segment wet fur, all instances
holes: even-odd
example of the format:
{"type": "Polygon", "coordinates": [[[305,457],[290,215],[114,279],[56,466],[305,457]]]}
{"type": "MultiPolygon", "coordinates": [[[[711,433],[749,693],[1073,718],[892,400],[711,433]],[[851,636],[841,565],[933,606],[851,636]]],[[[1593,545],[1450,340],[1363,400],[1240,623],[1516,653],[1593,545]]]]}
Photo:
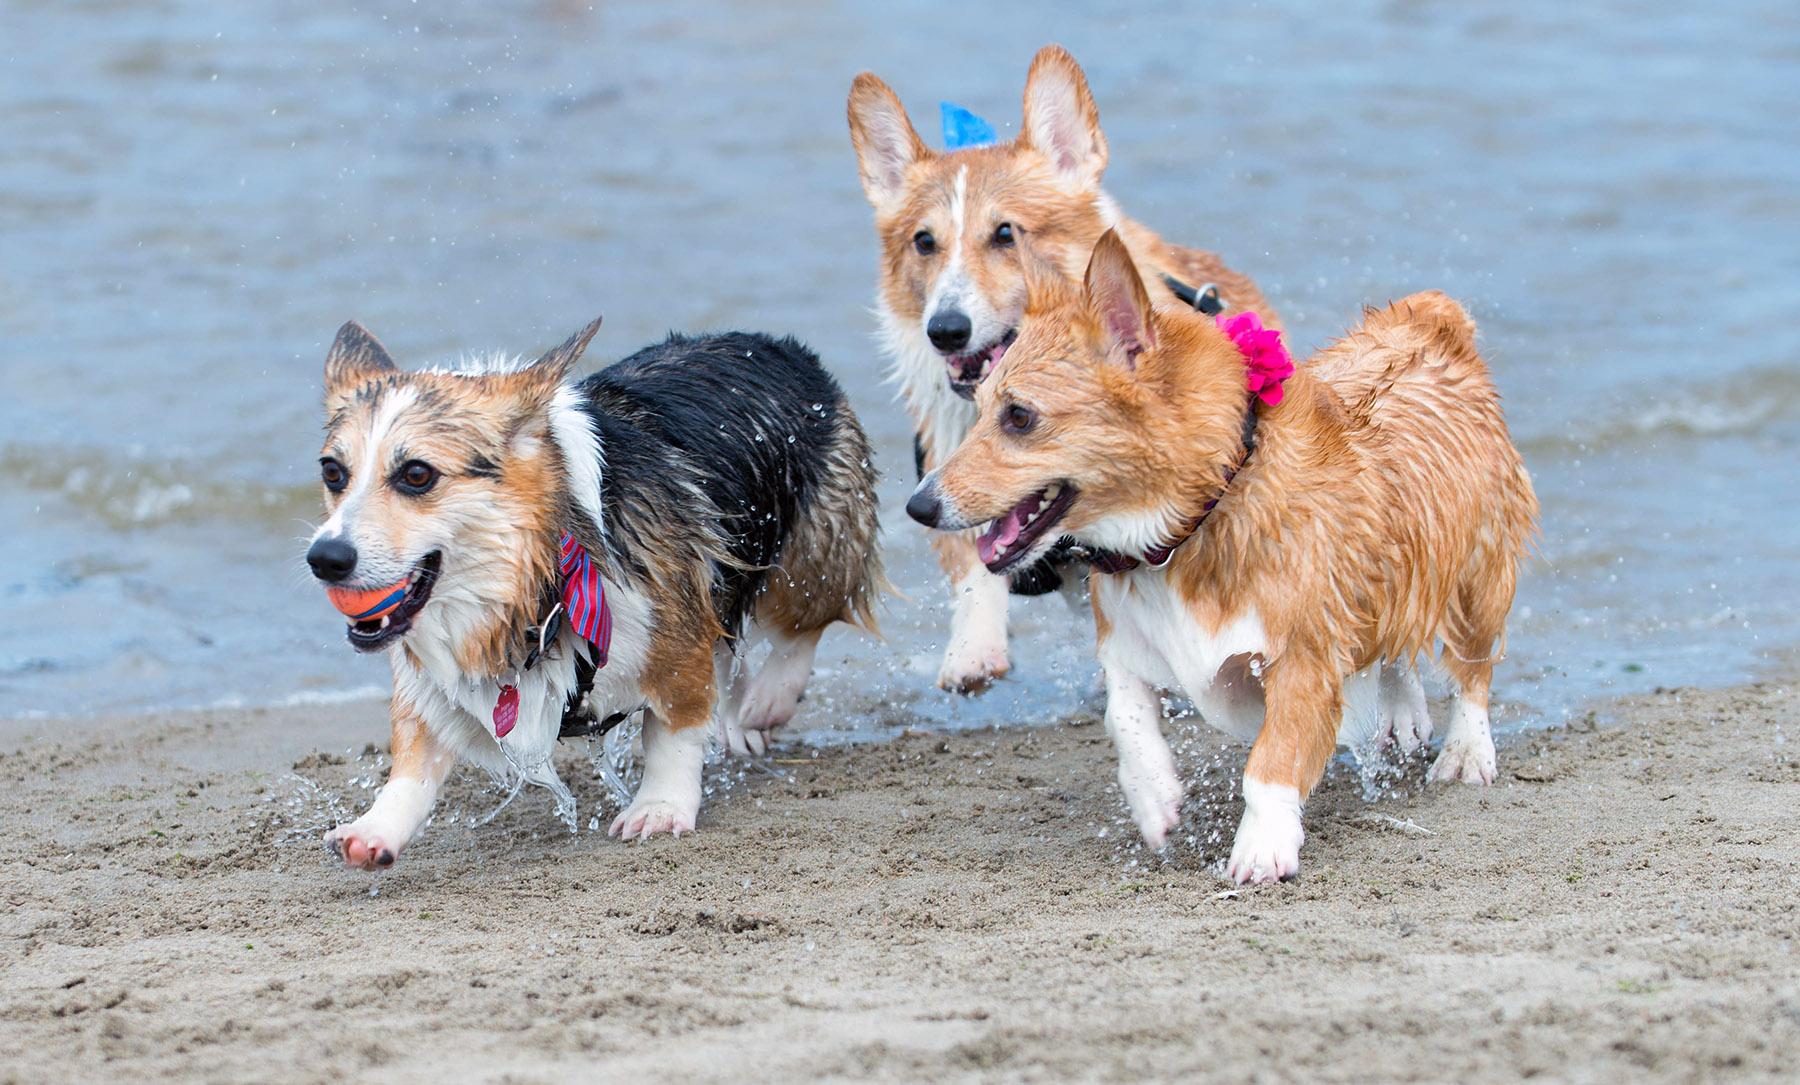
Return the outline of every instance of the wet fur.
{"type": "MultiPolygon", "coordinates": [[[[1081,493],[1058,529],[1087,544],[1131,553],[1180,533],[1184,521],[1216,496],[1219,504],[1166,567],[1094,577],[1096,628],[1112,701],[1141,705],[1154,686],[1181,688],[1219,725],[1256,736],[1245,777],[1249,804],[1230,870],[1240,881],[1285,876],[1297,869],[1299,804],[1318,780],[1339,738],[1350,741],[1378,664],[1410,664],[1436,650],[1457,688],[1458,706],[1433,776],[1481,783],[1493,779],[1493,750],[1486,719],[1488,691],[1523,558],[1536,525],[1537,503],[1462,307],[1433,291],[1365,312],[1363,324],[1297,369],[1279,406],[1262,406],[1252,459],[1226,486],[1225,467],[1238,459],[1246,400],[1243,358],[1211,320],[1182,308],[1153,309],[1126,251],[1110,234],[1101,241],[1080,291],[1050,275],[1034,280],[1026,330],[978,394],[982,419],[962,447],[924,481],[955,511],[951,526],[987,522],[1051,482],[1074,483],[1081,493]],[[1003,432],[994,418],[1010,403],[1030,405],[1040,421],[1024,436],[1003,432]],[[1249,698],[1227,689],[1248,662],[1261,681],[1249,698]]],[[[1120,739],[1122,783],[1146,838],[1159,845],[1180,800],[1156,719],[1117,719],[1109,702],[1109,722],[1120,739]]]]}
{"type": "MultiPolygon", "coordinates": [[[[998,223],[1017,226],[1035,256],[1077,282],[1096,241],[1109,228],[1120,232],[1146,280],[1160,285],[1164,272],[1190,284],[1216,283],[1231,308],[1257,310],[1272,327],[1280,323],[1255,284],[1209,252],[1172,245],[1124,215],[1100,184],[1108,155],[1096,104],[1079,64],[1060,46],[1047,46],[1035,56],[1027,78],[1020,135],[1007,143],[943,153],[930,150],[918,136],[896,94],[872,72],[857,76],[848,99],[849,123],[864,187],[874,209],[881,254],[877,308],[881,340],[916,428],[915,450],[922,471],[948,457],[975,423],[976,406],[949,389],[944,361],[925,336],[928,302],[942,294],[951,268],[966,284],[977,344],[1018,323],[1027,298],[1019,247],[997,247],[988,240],[998,223]],[[928,257],[915,252],[911,239],[923,227],[940,239],[940,252],[928,257]]],[[[959,655],[959,646],[986,639],[964,627],[996,622],[965,613],[971,599],[995,599],[968,536],[935,535],[932,542],[958,605],[940,685],[973,691],[1007,671],[1003,589],[998,596],[998,641],[959,655]]],[[[1054,588],[1063,574],[1041,562],[1008,578],[1015,590],[1031,595],[1054,588]]]]}
{"type": "MultiPolygon", "coordinates": [[[[522,670],[535,628],[557,598],[559,537],[566,531],[579,538],[601,570],[614,620],[611,659],[597,674],[586,708],[597,717],[647,707],[646,729],[658,734],[702,730],[720,699],[715,664],[751,622],[786,636],[808,638],[839,619],[872,628],[874,598],[882,585],[869,444],[838,386],[799,342],[756,335],[673,336],[577,383],[567,376],[599,322],[531,365],[503,362],[403,373],[366,331],[347,325],[327,362],[325,454],[351,467],[351,481],[342,494],[326,493],[329,518],[318,534],[351,538],[359,554],[357,575],[372,584],[393,583],[433,549],[443,552],[443,570],[411,629],[388,649],[394,673],[394,778],[429,796],[455,756],[548,787],[568,806],[574,801],[549,764],[565,702],[576,686],[576,657],[590,650],[565,624],[551,651],[529,671],[522,670]],[[438,468],[439,482],[423,496],[400,493],[386,481],[399,465],[418,458],[438,468]],[[520,689],[519,723],[503,742],[494,738],[490,717],[502,683],[520,689]]],[[[370,813],[328,839],[354,866],[390,863],[423,817],[416,801],[378,799],[370,813]]],[[[665,824],[641,822],[642,832],[693,827],[691,810],[665,824]]],[[[698,802],[698,761],[693,762],[692,799],[698,802]]]]}

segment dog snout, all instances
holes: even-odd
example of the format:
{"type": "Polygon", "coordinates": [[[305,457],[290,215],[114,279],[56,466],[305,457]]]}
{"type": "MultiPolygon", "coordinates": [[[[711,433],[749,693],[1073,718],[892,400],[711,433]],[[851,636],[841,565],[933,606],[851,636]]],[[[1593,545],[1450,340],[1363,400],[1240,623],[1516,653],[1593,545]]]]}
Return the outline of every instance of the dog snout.
{"type": "Polygon", "coordinates": [[[919,485],[906,504],[905,510],[912,519],[929,528],[936,527],[942,515],[942,502],[931,480],[927,479],[919,485]]]}
{"type": "Polygon", "coordinates": [[[322,536],[314,541],[307,552],[306,559],[316,578],[328,582],[337,582],[348,578],[356,568],[358,557],[355,547],[342,536],[322,536]]]}
{"type": "Polygon", "coordinates": [[[956,309],[941,309],[930,317],[926,329],[929,340],[940,353],[948,354],[967,348],[972,334],[972,323],[968,314],[956,309]]]}

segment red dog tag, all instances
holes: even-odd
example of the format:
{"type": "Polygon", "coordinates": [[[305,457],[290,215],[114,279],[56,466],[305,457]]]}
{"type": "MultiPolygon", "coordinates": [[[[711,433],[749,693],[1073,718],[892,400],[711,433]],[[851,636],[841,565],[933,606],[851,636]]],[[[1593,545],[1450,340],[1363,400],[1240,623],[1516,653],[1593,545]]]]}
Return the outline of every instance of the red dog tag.
{"type": "Polygon", "coordinates": [[[497,738],[504,738],[513,728],[516,723],[519,709],[519,692],[516,686],[510,684],[502,685],[493,713],[494,732],[497,738]]]}

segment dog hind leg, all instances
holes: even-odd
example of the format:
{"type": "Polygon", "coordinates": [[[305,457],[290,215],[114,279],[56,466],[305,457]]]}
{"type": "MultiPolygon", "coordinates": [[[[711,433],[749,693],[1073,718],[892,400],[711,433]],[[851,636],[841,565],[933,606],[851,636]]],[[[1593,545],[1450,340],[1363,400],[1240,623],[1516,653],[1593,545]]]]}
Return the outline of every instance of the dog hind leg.
{"type": "Polygon", "coordinates": [[[1433,730],[1424,688],[1416,666],[1397,661],[1388,661],[1381,665],[1379,712],[1381,732],[1385,739],[1392,741],[1403,754],[1409,755],[1430,740],[1433,730]]]}
{"type": "Polygon", "coordinates": [[[866,436],[842,403],[837,427],[825,456],[827,469],[804,505],[760,591],[745,640],[744,661],[766,641],[771,651],[751,673],[740,662],[736,714],[726,733],[727,747],[737,755],[761,755],[770,745],[771,732],[792,720],[810,676],[819,640],[825,628],[838,620],[877,633],[874,607],[886,582],[882,569],[872,459],[866,436]]]}
{"type": "Polygon", "coordinates": [[[1489,723],[1489,689],[1486,681],[1460,682],[1444,744],[1430,771],[1430,779],[1439,782],[1461,782],[1483,785],[1493,783],[1497,770],[1497,760],[1489,723]]]}
{"type": "Polygon", "coordinates": [[[1481,575],[1465,574],[1447,622],[1442,660],[1456,687],[1455,702],[1442,750],[1429,771],[1432,781],[1492,784],[1498,768],[1489,722],[1489,696],[1494,663],[1500,653],[1505,618],[1513,598],[1517,567],[1510,559],[1495,563],[1481,560],[1479,555],[1468,567],[1481,575]]]}
{"type": "Polygon", "coordinates": [[[767,749],[773,730],[789,722],[794,715],[811,674],[815,654],[823,628],[793,634],[757,626],[756,637],[771,643],[771,652],[745,683],[737,717],[737,726],[729,741],[733,752],[760,755],[767,749]]]}

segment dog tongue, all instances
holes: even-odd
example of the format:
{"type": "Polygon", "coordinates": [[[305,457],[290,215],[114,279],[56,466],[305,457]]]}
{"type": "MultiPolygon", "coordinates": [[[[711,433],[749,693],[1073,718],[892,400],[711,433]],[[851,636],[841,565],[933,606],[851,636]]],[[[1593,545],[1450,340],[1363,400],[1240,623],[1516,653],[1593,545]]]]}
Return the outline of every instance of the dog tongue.
{"type": "Polygon", "coordinates": [[[403,602],[410,580],[403,580],[384,588],[361,590],[341,588],[328,588],[327,595],[334,607],[354,621],[372,620],[393,611],[403,602]]]}
{"type": "Polygon", "coordinates": [[[977,539],[978,555],[984,564],[991,564],[997,557],[1000,550],[1017,540],[1024,526],[1019,508],[1016,506],[977,539]]]}

